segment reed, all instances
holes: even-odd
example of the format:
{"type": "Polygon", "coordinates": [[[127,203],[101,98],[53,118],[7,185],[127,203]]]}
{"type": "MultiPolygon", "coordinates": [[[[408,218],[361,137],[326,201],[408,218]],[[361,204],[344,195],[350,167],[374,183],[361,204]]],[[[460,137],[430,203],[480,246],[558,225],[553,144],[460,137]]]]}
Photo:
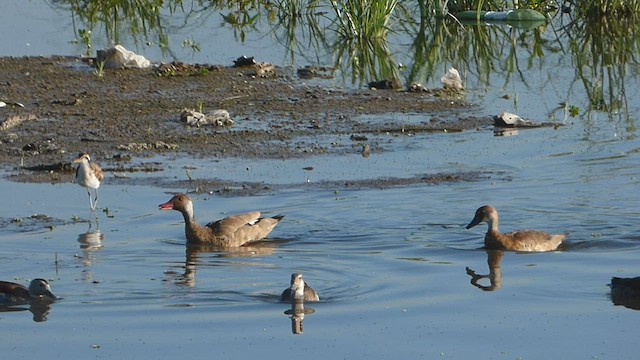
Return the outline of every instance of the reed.
{"type": "Polygon", "coordinates": [[[398,0],[383,0],[379,1],[369,0],[352,0],[339,3],[335,0],[331,0],[331,5],[335,13],[337,21],[337,30],[342,37],[349,38],[366,38],[385,37],[390,29],[390,23],[393,12],[398,3],[398,0]]]}
{"type": "Polygon", "coordinates": [[[585,16],[589,17],[605,15],[625,15],[640,14],[640,0],[584,0],[576,4],[576,11],[579,16],[585,16]]]}

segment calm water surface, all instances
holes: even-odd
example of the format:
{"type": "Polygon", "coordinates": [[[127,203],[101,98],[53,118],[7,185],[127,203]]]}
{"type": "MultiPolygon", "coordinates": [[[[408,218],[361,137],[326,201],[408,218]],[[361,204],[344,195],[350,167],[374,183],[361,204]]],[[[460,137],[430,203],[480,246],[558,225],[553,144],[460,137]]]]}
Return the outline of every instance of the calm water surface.
{"type": "MultiPolygon", "coordinates": [[[[99,221],[90,225],[86,192],[76,185],[20,184],[0,180],[5,207],[0,208],[0,273],[3,279],[26,283],[33,277],[50,278],[54,293],[63,298],[52,306],[45,321],[35,322],[31,311],[0,312],[0,342],[13,358],[108,358],[173,358],[186,355],[201,357],[265,358],[303,356],[313,359],[342,358],[513,358],[627,359],[637,357],[636,332],[640,312],[612,304],[607,286],[612,276],[640,277],[639,201],[640,147],[633,124],[593,114],[564,121],[564,127],[522,131],[515,137],[494,137],[491,128],[457,134],[381,135],[371,140],[377,144],[370,158],[363,158],[355,150],[347,155],[282,161],[231,159],[212,161],[182,157],[165,158],[167,170],[159,174],[132,174],[133,178],[185,177],[188,164],[194,177],[282,184],[259,196],[234,197],[213,195],[194,195],[197,217],[203,222],[242,211],[259,210],[287,216],[272,234],[272,243],[231,252],[186,252],[182,220],[177,212],[160,212],[156,208],[174,192],[190,190],[125,185],[126,181],[105,182],[101,193],[99,221]],[[484,226],[463,230],[478,206],[490,203],[500,211],[502,231],[532,228],[570,235],[562,251],[536,254],[503,253],[492,292],[472,285],[466,267],[480,274],[489,273],[488,254],[481,250],[484,226]],[[400,177],[459,171],[482,171],[488,176],[476,182],[369,189],[327,188],[319,185],[324,180],[356,180],[389,176],[400,177]],[[301,272],[322,297],[318,304],[306,304],[316,312],[304,316],[304,335],[293,335],[287,305],[276,300],[294,271],[301,272]],[[28,219],[31,214],[48,214],[50,221],[28,219]],[[96,227],[103,238],[96,242],[96,227]]],[[[519,104],[525,116],[542,121],[566,94],[565,86],[549,86],[549,76],[566,83],[566,59],[548,72],[527,69],[527,85],[515,80],[498,89],[470,89],[466,99],[480,104],[479,116],[508,110],[508,103],[498,99],[506,87],[520,94],[519,104]]],[[[71,27],[65,15],[51,8],[31,17],[38,2],[27,2],[14,9],[16,19],[28,19],[46,30],[46,36],[31,36],[31,30],[15,25],[14,43],[0,48],[0,55],[76,53],[65,37],[51,35],[71,27]],[[50,51],[46,41],[57,42],[64,51],[50,51]]],[[[426,122],[433,114],[390,115],[362,121],[426,122]]],[[[225,55],[203,54],[199,62],[226,63],[241,53],[240,49],[225,55]]],[[[273,47],[261,45],[255,55],[274,61],[273,47]]],[[[323,143],[352,144],[344,137],[317,139],[323,143]]],[[[637,80],[626,81],[628,94],[637,93],[637,80]]],[[[629,98],[629,113],[637,114],[640,104],[629,98]]],[[[577,91],[575,103],[584,108],[582,94],[577,91]]],[[[492,284],[484,278],[477,284],[486,288],[492,284]]]]}
{"type": "MultiPolygon", "coordinates": [[[[80,357],[149,356],[168,358],[184,354],[273,357],[303,351],[311,358],[348,357],[540,358],[561,355],[571,358],[632,358],[636,351],[630,348],[640,313],[611,303],[606,286],[612,276],[640,276],[637,193],[640,162],[637,142],[620,140],[584,141],[580,124],[554,129],[527,130],[514,137],[494,137],[489,129],[460,134],[416,136],[400,141],[405,151],[389,151],[366,158],[355,156],[308,159],[317,169],[350,166],[368,176],[376,175],[383,163],[406,169],[405,174],[426,173],[449,166],[462,171],[482,169],[502,175],[476,182],[377,189],[325,189],[314,185],[332,172],[311,171],[297,179],[298,161],[281,162],[278,170],[245,160],[222,160],[214,165],[201,162],[196,174],[212,176],[240,166],[250,179],[286,183],[306,183],[308,187],[245,197],[194,196],[197,215],[204,221],[253,208],[287,216],[271,235],[275,243],[233,252],[185,252],[182,220],[177,212],[159,212],[156,205],[168,199],[170,190],[139,186],[105,185],[101,192],[101,208],[110,210],[99,214],[100,248],[78,241],[97,225],[70,221],[74,216],[89,217],[86,193],[76,185],[19,184],[3,181],[5,200],[13,206],[0,209],[5,224],[0,232],[2,271],[4,279],[51,278],[55,293],[64,298],[52,306],[46,322],[34,322],[29,311],[1,313],[3,337],[17,356],[65,355],[71,346],[80,357]],[[535,254],[504,253],[500,262],[501,277],[495,291],[484,291],[470,284],[465,268],[488,274],[487,253],[481,249],[484,228],[464,229],[477,207],[489,202],[501,210],[503,230],[533,227],[570,235],[564,251],[535,254]],[[293,271],[301,271],[323,300],[311,306],[316,312],[305,315],[303,336],[292,335],[287,305],[276,301],[293,271]],[[43,222],[6,223],[7,219],[43,212],[55,219],[53,231],[43,222]]],[[[176,170],[191,160],[182,158],[173,165],[176,170]]],[[[488,278],[478,283],[490,286],[488,278]]]]}

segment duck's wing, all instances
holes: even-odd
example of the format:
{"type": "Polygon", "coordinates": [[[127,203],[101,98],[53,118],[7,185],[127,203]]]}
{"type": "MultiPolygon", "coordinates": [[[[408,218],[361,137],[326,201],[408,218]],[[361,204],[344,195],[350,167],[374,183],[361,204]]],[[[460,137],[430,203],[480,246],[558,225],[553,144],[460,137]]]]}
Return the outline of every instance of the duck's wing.
{"type": "Polygon", "coordinates": [[[0,281],[0,292],[5,298],[10,299],[29,299],[30,295],[27,288],[20,284],[9,282],[4,281],[0,281]]]}
{"type": "Polygon", "coordinates": [[[215,221],[208,223],[206,227],[210,228],[217,234],[233,234],[239,229],[245,226],[250,226],[254,224],[259,220],[261,213],[259,212],[251,212],[247,213],[241,214],[231,216],[215,221]]]}
{"type": "Polygon", "coordinates": [[[531,230],[522,230],[506,234],[514,240],[514,243],[518,244],[519,249],[515,249],[518,251],[549,251],[556,250],[557,248],[566,237],[566,235],[551,235],[543,231],[531,230]]]}
{"type": "Polygon", "coordinates": [[[286,288],[282,293],[280,297],[280,301],[291,301],[291,290],[290,288],[286,288]]]}

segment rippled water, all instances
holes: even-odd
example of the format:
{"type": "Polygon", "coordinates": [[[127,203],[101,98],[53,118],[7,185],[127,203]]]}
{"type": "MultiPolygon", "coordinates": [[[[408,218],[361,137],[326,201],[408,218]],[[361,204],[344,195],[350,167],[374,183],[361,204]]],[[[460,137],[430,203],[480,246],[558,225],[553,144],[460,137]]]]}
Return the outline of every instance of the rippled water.
{"type": "MultiPolygon", "coordinates": [[[[258,210],[287,216],[272,234],[272,242],[232,252],[186,252],[180,214],[157,211],[157,205],[167,200],[172,192],[190,190],[126,185],[126,181],[109,179],[101,189],[99,221],[90,224],[86,192],[76,185],[19,184],[0,180],[4,204],[0,209],[0,273],[3,279],[26,283],[33,277],[51,278],[52,290],[63,299],[51,306],[45,321],[35,322],[30,311],[0,312],[0,342],[13,358],[124,358],[226,357],[387,358],[634,358],[640,312],[612,304],[607,286],[612,276],[639,277],[640,147],[633,123],[579,117],[565,121],[565,126],[521,131],[517,136],[495,137],[490,128],[456,134],[379,135],[375,140],[379,147],[368,159],[348,150],[344,156],[322,156],[284,161],[232,159],[212,161],[182,157],[164,159],[167,171],[155,174],[133,174],[131,178],[186,178],[184,165],[189,165],[193,177],[280,184],[258,196],[194,195],[196,213],[202,222],[243,211],[258,210]],[[484,226],[464,230],[478,206],[492,204],[500,211],[502,231],[532,228],[570,235],[562,251],[534,254],[488,254],[481,248],[484,226]],[[366,189],[321,186],[322,181],[401,177],[459,171],[481,171],[488,176],[473,182],[366,189]],[[306,306],[316,311],[304,317],[304,335],[293,335],[287,305],[277,301],[292,272],[302,272],[307,282],[319,292],[322,301],[306,306]],[[466,270],[489,274],[489,259],[498,275],[490,292],[490,279],[480,279],[474,287],[466,270]],[[29,218],[33,214],[46,214],[49,218],[29,218]]],[[[534,85],[517,84],[521,109],[530,118],[542,120],[564,90],[561,85],[552,88],[531,80],[534,85]]],[[[501,88],[488,95],[471,88],[466,99],[480,104],[479,115],[502,112],[501,88]]],[[[30,55],[22,46],[45,47],[18,35],[9,47],[30,55]]],[[[366,121],[408,121],[401,115],[388,119],[373,118],[366,121]]],[[[640,106],[630,98],[629,111],[636,114],[640,106]]],[[[343,138],[317,139],[321,142],[348,142],[343,138]]],[[[627,93],[633,93],[638,84],[629,80],[627,93]]],[[[20,7],[29,11],[34,1],[20,7]]],[[[407,115],[430,118],[432,114],[407,115]]]]}
{"type": "MultiPolygon", "coordinates": [[[[0,232],[2,270],[4,279],[35,277],[51,278],[54,292],[64,298],[52,306],[46,322],[34,323],[28,311],[1,313],[3,339],[10,339],[13,352],[40,356],[65,353],[72,346],[79,357],[119,355],[173,357],[187,352],[201,356],[290,356],[302,350],[311,358],[348,357],[540,358],[561,355],[572,358],[628,358],[636,355],[631,345],[640,313],[611,303],[607,285],[612,276],[630,277],[639,275],[640,237],[637,230],[640,154],[637,142],[620,140],[584,141],[580,123],[558,129],[529,130],[512,137],[494,137],[490,129],[447,135],[420,134],[403,140],[401,148],[365,158],[356,155],[307,159],[316,169],[351,168],[369,176],[377,175],[387,163],[397,175],[434,172],[448,167],[462,171],[482,169],[502,175],[473,182],[355,190],[318,188],[315,183],[335,175],[339,178],[344,170],[303,172],[298,161],[281,161],[278,168],[245,160],[221,160],[214,169],[204,162],[194,172],[202,177],[230,174],[233,167],[252,180],[308,184],[306,188],[273,191],[259,196],[229,197],[194,195],[196,212],[203,221],[254,208],[287,216],[272,234],[273,243],[233,252],[185,252],[182,220],[177,212],[159,212],[156,205],[169,199],[168,190],[142,186],[105,185],[101,190],[101,208],[110,210],[99,214],[100,243],[83,240],[97,225],[70,221],[75,216],[85,219],[89,217],[86,193],[76,185],[19,184],[2,181],[6,206],[0,209],[1,218],[7,222],[0,232]],[[502,229],[537,228],[570,235],[563,251],[535,254],[504,253],[500,262],[501,278],[495,291],[483,291],[471,284],[466,266],[480,274],[488,274],[487,253],[481,249],[484,228],[464,229],[477,207],[488,202],[500,209],[502,229]],[[304,335],[293,335],[286,305],[277,301],[293,271],[299,271],[320,294],[322,302],[306,305],[316,311],[304,317],[304,335]],[[43,212],[54,220],[7,221],[43,212]]],[[[186,160],[177,159],[172,167],[177,174],[186,160]]],[[[479,285],[490,286],[489,279],[481,279],[479,285]]]]}

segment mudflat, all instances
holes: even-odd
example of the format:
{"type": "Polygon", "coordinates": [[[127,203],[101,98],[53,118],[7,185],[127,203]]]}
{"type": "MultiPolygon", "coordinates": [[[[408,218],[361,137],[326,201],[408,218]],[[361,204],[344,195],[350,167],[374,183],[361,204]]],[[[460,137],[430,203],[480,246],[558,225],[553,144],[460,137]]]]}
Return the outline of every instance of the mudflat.
{"type": "Polygon", "coordinates": [[[487,116],[469,116],[476,106],[466,103],[461,95],[443,96],[439,91],[357,90],[338,88],[323,84],[324,80],[297,77],[295,69],[279,68],[265,76],[253,66],[238,67],[218,65],[167,64],[149,69],[105,69],[101,72],[86,58],[56,56],[52,57],[0,57],[0,99],[9,105],[0,109],[0,164],[7,169],[15,181],[67,181],[73,171],[70,162],[81,152],[88,152],[105,167],[124,171],[153,171],[154,165],[140,165],[139,160],[158,154],[184,153],[205,158],[235,157],[284,159],[325,154],[342,155],[344,148],[321,146],[307,139],[326,134],[346,135],[355,143],[365,145],[370,135],[424,132],[461,131],[492,123],[487,116]],[[194,127],[182,122],[180,116],[183,109],[210,111],[217,109],[226,109],[235,123],[230,126],[209,126],[194,127]],[[423,123],[410,125],[379,121],[361,121],[366,115],[407,113],[424,114],[423,123]]]}

